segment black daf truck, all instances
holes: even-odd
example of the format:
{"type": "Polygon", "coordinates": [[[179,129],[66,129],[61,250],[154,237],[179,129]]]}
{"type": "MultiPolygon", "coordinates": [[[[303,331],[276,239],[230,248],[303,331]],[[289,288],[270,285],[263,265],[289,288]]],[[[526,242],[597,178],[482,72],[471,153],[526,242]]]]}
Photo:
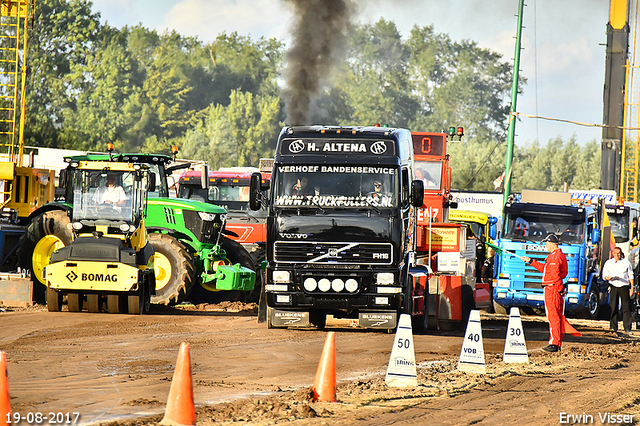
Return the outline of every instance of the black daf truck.
{"type": "Polygon", "coordinates": [[[405,129],[374,127],[301,126],[283,128],[278,138],[268,200],[261,195],[261,174],[253,173],[251,185],[251,207],[258,210],[263,202],[268,204],[267,234],[267,264],[265,290],[268,327],[325,327],[327,315],[353,320],[352,324],[367,328],[395,329],[400,313],[414,313],[409,265],[413,263],[415,246],[416,207],[423,205],[423,181],[414,180],[413,152],[411,134],[405,129]]]}

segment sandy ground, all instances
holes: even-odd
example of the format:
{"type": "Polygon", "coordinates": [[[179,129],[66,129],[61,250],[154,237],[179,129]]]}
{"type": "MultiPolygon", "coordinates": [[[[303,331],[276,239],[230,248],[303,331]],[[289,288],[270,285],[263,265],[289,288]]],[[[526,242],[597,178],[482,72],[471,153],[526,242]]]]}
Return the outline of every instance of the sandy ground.
{"type": "MultiPolygon", "coordinates": [[[[548,330],[543,317],[522,317],[529,357],[528,364],[506,364],[502,361],[508,316],[481,314],[486,374],[462,373],[457,368],[464,332],[434,332],[413,336],[418,373],[417,388],[388,388],[383,381],[395,336],[388,333],[336,327],[337,403],[312,403],[310,390],[327,333],[319,330],[270,330],[256,321],[256,305],[229,304],[188,307],[174,309],[154,307],[150,315],[137,316],[62,312],[50,313],[40,306],[21,310],[0,309],[0,350],[6,351],[12,412],[25,416],[43,413],[43,424],[52,424],[50,412],[81,424],[138,425],[157,424],[164,413],[180,342],[189,342],[197,417],[199,425],[225,424],[360,425],[472,425],[638,424],[640,419],[640,339],[606,333],[607,321],[570,320],[584,336],[566,336],[561,354],[546,354],[539,349],[547,344],[548,330]]],[[[25,420],[18,424],[35,424],[25,420]]]]}

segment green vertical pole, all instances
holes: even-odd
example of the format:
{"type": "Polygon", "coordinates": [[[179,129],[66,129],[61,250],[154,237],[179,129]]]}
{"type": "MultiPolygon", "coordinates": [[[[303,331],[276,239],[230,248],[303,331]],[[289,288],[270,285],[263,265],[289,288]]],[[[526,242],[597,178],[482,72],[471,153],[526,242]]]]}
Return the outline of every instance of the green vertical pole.
{"type": "Polygon", "coordinates": [[[517,30],[514,59],[512,82],[511,99],[506,156],[505,165],[504,190],[503,195],[503,204],[507,202],[511,189],[512,164],[514,141],[516,117],[512,115],[516,110],[516,105],[518,89],[519,68],[521,44],[522,22],[523,9],[524,5],[524,0],[519,0],[517,30]]]}

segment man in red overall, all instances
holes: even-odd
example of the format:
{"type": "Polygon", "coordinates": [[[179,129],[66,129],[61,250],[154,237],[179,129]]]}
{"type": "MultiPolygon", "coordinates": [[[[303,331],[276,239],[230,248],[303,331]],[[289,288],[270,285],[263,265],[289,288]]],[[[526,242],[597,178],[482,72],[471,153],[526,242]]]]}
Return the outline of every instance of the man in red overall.
{"type": "Polygon", "coordinates": [[[528,263],[543,274],[542,279],[542,284],[544,288],[544,295],[545,307],[550,330],[550,338],[549,345],[541,349],[547,352],[559,352],[561,347],[563,335],[565,331],[564,326],[565,321],[564,316],[564,304],[563,295],[564,291],[563,280],[567,275],[568,271],[566,255],[558,248],[559,239],[555,234],[549,233],[543,241],[546,243],[546,248],[550,253],[547,257],[544,264],[528,257],[522,257],[522,260],[528,263]]]}

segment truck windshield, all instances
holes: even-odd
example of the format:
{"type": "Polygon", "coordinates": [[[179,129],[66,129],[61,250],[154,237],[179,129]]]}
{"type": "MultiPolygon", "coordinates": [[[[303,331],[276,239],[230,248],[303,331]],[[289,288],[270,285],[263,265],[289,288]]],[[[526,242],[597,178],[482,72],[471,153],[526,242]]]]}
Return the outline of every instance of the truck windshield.
{"type": "Polygon", "coordinates": [[[280,165],[275,170],[276,174],[272,181],[274,185],[274,198],[276,207],[364,208],[371,207],[396,207],[398,202],[398,173],[396,168],[384,166],[364,166],[302,165],[290,166],[280,165]]]}
{"type": "Polygon", "coordinates": [[[623,243],[628,241],[630,232],[629,227],[629,217],[628,212],[621,214],[609,213],[608,211],[608,215],[610,222],[612,231],[615,238],[615,243],[623,243]]]}
{"type": "Polygon", "coordinates": [[[552,233],[556,234],[560,239],[560,243],[579,244],[584,241],[584,218],[579,216],[561,215],[553,215],[546,212],[522,212],[517,214],[513,213],[508,215],[504,225],[504,238],[539,242],[546,237],[547,234],[552,233]]]}
{"type": "Polygon", "coordinates": [[[415,160],[416,178],[422,180],[424,183],[425,190],[434,189],[441,189],[442,167],[443,163],[440,161],[423,161],[415,160]]]}

